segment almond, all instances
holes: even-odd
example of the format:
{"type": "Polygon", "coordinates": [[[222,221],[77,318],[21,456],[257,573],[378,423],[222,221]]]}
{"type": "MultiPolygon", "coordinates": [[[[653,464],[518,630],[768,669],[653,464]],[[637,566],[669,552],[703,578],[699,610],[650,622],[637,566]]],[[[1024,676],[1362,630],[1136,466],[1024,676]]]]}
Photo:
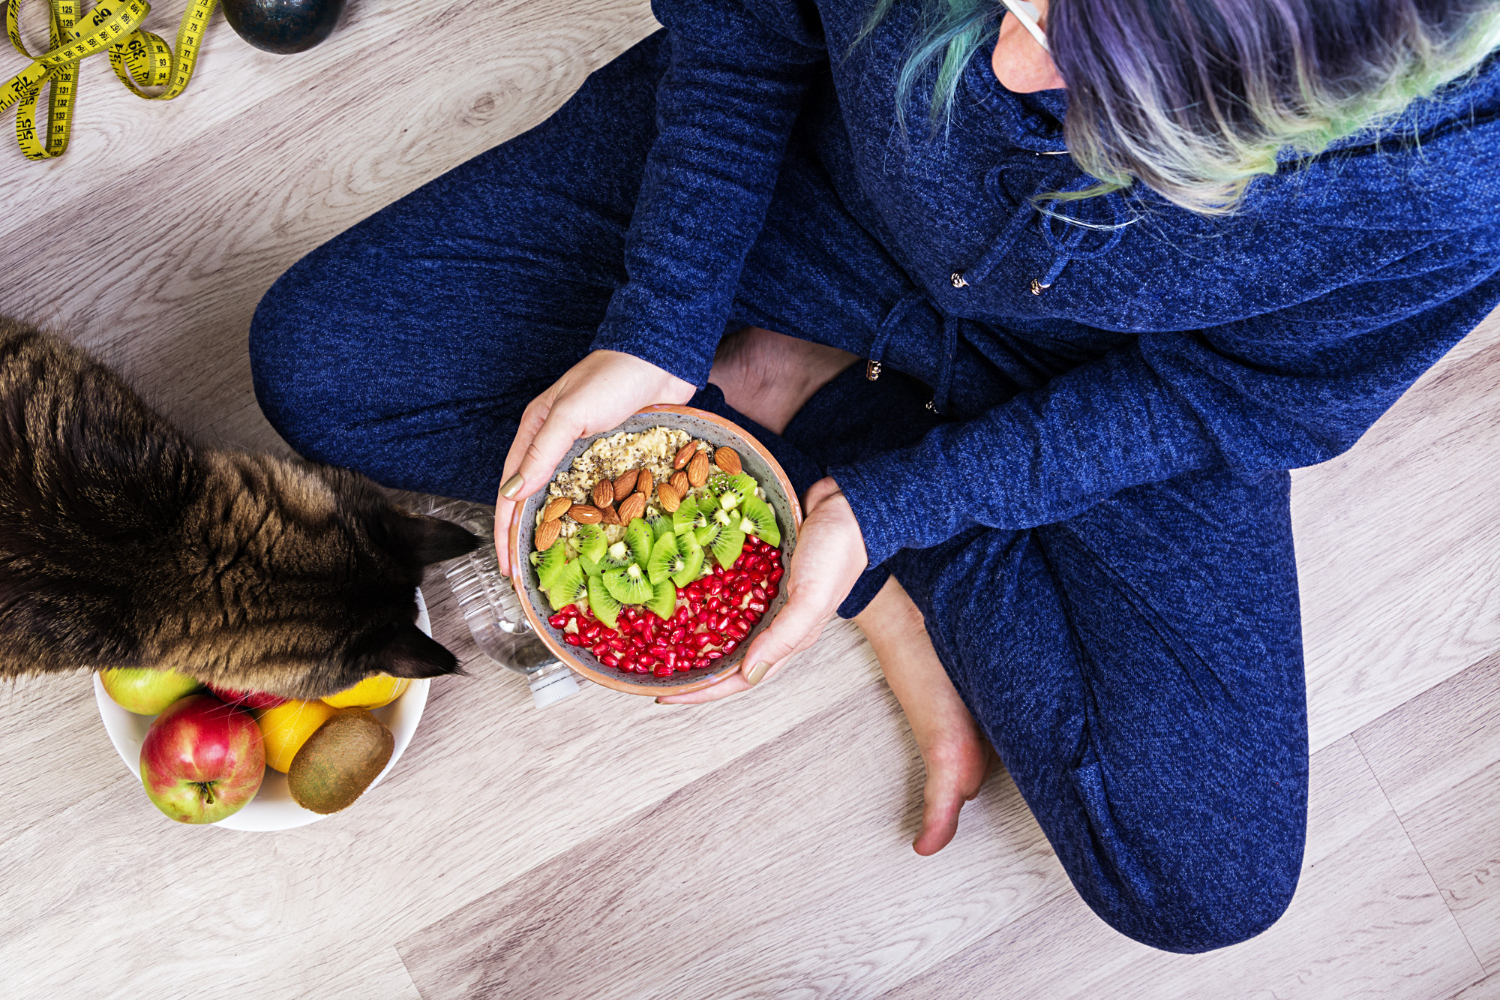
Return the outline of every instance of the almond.
{"type": "Polygon", "coordinates": [[[573,504],[567,513],[575,522],[586,524],[596,524],[602,520],[603,514],[598,508],[584,504],[573,504]]]}
{"type": "Polygon", "coordinates": [[[670,480],[670,484],[677,493],[680,498],[686,496],[690,488],[687,472],[679,470],[673,474],[670,480]]]}
{"type": "Polygon", "coordinates": [[[738,475],[743,469],[738,455],[733,449],[726,447],[721,447],[715,452],[714,462],[721,470],[730,475],[738,475]]]}
{"type": "Polygon", "coordinates": [[[679,509],[681,502],[680,495],[671,483],[662,483],[657,488],[657,493],[660,505],[666,512],[671,513],[679,509]]]}
{"type": "Polygon", "coordinates": [[[625,498],[635,491],[639,470],[629,470],[614,480],[613,487],[614,498],[625,498]]]}
{"type": "Polygon", "coordinates": [[[556,542],[560,534],[562,525],[560,518],[551,520],[545,520],[537,528],[535,534],[535,550],[540,551],[546,551],[556,542]]]}
{"type": "Polygon", "coordinates": [[[709,460],[706,452],[695,452],[687,467],[687,472],[690,484],[695,488],[703,485],[707,480],[709,473],[709,460]]]}
{"type": "Polygon", "coordinates": [[[654,475],[650,469],[643,468],[640,472],[635,487],[635,491],[640,493],[649,498],[654,485],[654,475]]]}
{"type": "Polygon", "coordinates": [[[619,519],[622,524],[627,524],[632,520],[641,516],[644,512],[646,505],[646,495],[637,491],[621,502],[619,506],[619,519]]]}
{"type": "Polygon", "coordinates": [[[674,469],[682,469],[694,455],[697,450],[697,446],[696,442],[691,441],[678,450],[675,456],[673,463],[674,469]]]}
{"type": "Polygon", "coordinates": [[[592,492],[594,506],[603,509],[613,504],[615,498],[613,482],[605,478],[594,485],[592,492]]]}
{"type": "Polygon", "coordinates": [[[570,508],[574,506],[573,501],[567,497],[555,497],[548,502],[544,510],[543,521],[552,521],[570,512],[570,508]]]}
{"type": "Polygon", "coordinates": [[[609,525],[621,525],[624,523],[621,519],[616,509],[612,506],[601,509],[602,523],[609,525]]]}

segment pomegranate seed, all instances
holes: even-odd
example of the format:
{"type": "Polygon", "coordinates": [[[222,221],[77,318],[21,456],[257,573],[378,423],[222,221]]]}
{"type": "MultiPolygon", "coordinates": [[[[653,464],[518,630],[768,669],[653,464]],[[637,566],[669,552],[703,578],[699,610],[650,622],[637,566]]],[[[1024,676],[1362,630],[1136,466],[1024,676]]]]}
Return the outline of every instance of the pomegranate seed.
{"type": "Polygon", "coordinates": [[[687,628],[680,626],[670,632],[668,638],[674,644],[682,642],[687,633],[687,628]]]}
{"type": "Polygon", "coordinates": [[[688,599],[698,599],[702,597],[703,593],[703,589],[698,582],[694,582],[683,589],[683,592],[688,599]]]}
{"type": "Polygon", "coordinates": [[[574,634],[566,634],[563,640],[568,644],[576,647],[583,645],[584,640],[580,635],[574,634]]]}
{"type": "Polygon", "coordinates": [[[728,613],[723,613],[717,620],[713,626],[715,631],[723,632],[733,619],[728,613]]]}
{"type": "Polygon", "coordinates": [[[582,633],[585,640],[591,643],[598,639],[602,632],[602,628],[599,624],[595,623],[589,625],[582,633]]]}
{"type": "Polygon", "coordinates": [[[752,610],[746,614],[746,620],[752,627],[760,621],[762,617],[760,613],[752,610]]]}
{"type": "Polygon", "coordinates": [[[610,649],[606,642],[602,640],[590,646],[592,653],[597,657],[601,657],[609,653],[610,649]]]}
{"type": "Polygon", "coordinates": [[[707,646],[714,643],[716,639],[711,633],[706,632],[702,633],[696,633],[689,638],[693,646],[699,651],[703,650],[707,646]]]}
{"type": "Polygon", "coordinates": [[[770,583],[775,584],[781,580],[784,574],[782,567],[778,565],[771,570],[767,577],[770,583]]]}
{"type": "Polygon", "coordinates": [[[673,667],[667,664],[658,664],[652,672],[655,676],[662,677],[666,677],[671,676],[674,672],[673,667]]]}
{"type": "Polygon", "coordinates": [[[656,643],[647,648],[650,654],[659,658],[664,657],[669,650],[668,645],[661,643],[656,643]]]}
{"type": "Polygon", "coordinates": [[[707,594],[711,596],[720,594],[724,588],[724,583],[722,579],[716,578],[709,581],[705,589],[707,594]]]}
{"type": "Polygon", "coordinates": [[[629,643],[622,638],[612,638],[607,641],[609,646],[617,652],[626,652],[629,648],[629,643]]]}
{"type": "Polygon", "coordinates": [[[636,662],[641,665],[649,667],[658,662],[660,658],[648,652],[638,656],[636,662]]]}
{"type": "Polygon", "coordinates": [[[712,650],[705,653],[703,658],[711,662],[721,658],[725,655],[724,651],[718,650],[712,650]]]}
{"type": "Polygon", "coordinates": [[[612,667],[617,667],[621,664],[619,658],[608,653],[605,653],[599,657],[600,661],[605,664],[612,667]]]}
{"type": "Polygon", "coordinates": [[[701,657],[694,660],[692,664],[692,669],[703,669],[709,666],[711,662],[707,659],[701,657]]]}
{"type": "Polygon", "coordinates": [[[765,587],[766,599],[768,602],[775,599],[779,594],[779,586],[774,583],[770,583],[765,587]]]}
{"type": "Polygon", "coordinates": [[[687,608],[689,613],[688,622],[697,618],[701,612],[703,607],[702,604],[695,600],[688,603],[687,608]]]}
{"type": "Polygon", "coordinates": [[[764,614],[767,609],[767,604],[763,601],[751,599],[746,605],[746,610],[752,612],[759,614],[764,614]]]}
{"type": "Polygon", "coordinates": [[[684,662],[693,658],[694,652],[685,643],[675,646],[674,651],[679,662],[684,662]]]}
{"type": "Polygon", "coordinates": [[[728,638],[723,641],[721,647],[722,653],[726,655],[732,652],[739,644],[738,638],[728,638]]]}
{"type": "Polygon", "coordinates": [[[559,612],[549,617],[548,622],[553,628],[560,629],[564,627],[567,620],[566,616],[559,612]]]}

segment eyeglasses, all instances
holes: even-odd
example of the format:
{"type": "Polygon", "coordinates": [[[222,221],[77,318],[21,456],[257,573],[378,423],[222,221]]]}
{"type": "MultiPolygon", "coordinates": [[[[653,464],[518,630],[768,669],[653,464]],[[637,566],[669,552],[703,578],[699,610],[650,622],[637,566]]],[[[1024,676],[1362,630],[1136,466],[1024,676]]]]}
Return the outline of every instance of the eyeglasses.
{"type": "Polygon", "coordinates": [[[1044,50],[1050,54],[1050,48],[1045,34],[1039,24],[1040,12],[1035,5],[1027,0],[1001,0],[1002,4],[1019,22],[1044,50]]]}

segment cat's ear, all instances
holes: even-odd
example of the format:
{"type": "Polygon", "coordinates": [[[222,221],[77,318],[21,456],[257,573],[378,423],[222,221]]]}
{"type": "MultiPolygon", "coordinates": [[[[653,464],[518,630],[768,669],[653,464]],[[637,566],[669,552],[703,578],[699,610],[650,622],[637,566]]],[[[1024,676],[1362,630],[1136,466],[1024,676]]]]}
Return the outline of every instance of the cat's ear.
{"type": "Polygon", "coordinates": [[[422,515],[402,515],[396,523],[395,532],[407,550],[420,565],[426,565],[451,559],[475,550],[481,542],[480,538],[459,525],[439,518],[422,515]]]}
{"type": "Polygon", "coordinates": [[[450,651],[424,633],[413,624],[396,629],[376,641],[360,658],[359,665],[363,670],[403,678],[431,678],[460,672],[457,661],[450,651]]]}

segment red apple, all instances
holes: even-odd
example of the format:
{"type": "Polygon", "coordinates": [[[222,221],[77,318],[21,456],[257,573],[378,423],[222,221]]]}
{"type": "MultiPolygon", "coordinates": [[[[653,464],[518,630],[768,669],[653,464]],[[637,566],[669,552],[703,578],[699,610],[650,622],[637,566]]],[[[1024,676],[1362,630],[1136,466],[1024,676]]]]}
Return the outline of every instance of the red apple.
{"type": "Polygon", "coordinates": [[[142,781],[149,799],[167,816],[180,822],[196,824],[217,822],[238,811],[256,795],[264,776],[265,756],[261,732],[250,713],[228,705],[208,694],[188,696],[174,703],[154,720],[142,744],[140,761],[142,781]]]}
{"type": "Polygon", "coordinates": [[[228,704],[259,710],[271,708],[284,703],[287,699],[268,692],[252,691],[223,688],[211,684],[207,687],[215,695],[228,704]]]}

